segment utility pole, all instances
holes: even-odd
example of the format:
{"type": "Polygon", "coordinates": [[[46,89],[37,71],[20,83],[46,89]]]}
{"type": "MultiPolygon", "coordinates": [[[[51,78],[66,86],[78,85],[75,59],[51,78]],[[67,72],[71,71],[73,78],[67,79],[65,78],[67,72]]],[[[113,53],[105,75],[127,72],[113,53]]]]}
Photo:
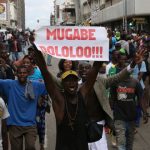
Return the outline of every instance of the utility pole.
{"type": "Polygon", "coordinates": [[[123,28],[127,33],[127,25],[128,27],[127,22],[127,0],[123,0],[123,28]]]}
{"type": "Polygon", "coordinates": [[[127,0],[125,0],[125,30],[127,34],[127,26],[128,28],[127,21],[127,0]]]}

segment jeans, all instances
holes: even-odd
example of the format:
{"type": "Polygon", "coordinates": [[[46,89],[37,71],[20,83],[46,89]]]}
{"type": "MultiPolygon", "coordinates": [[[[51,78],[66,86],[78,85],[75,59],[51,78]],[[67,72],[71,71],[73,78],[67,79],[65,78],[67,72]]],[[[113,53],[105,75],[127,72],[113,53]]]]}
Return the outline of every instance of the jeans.
{"type": "Polygon", "coordinates": [[[135,122],[133,121],[129,121],[115,120],[116,135],[117,141],[118,150],[132,150],[133,148],[134,133],[135,127],[135,122]]]}
{"type": "Polygon", "coordinates": [[[142,114],[142,110],[140,106],[138,106],[140,105],[136,106],[136,118],[135,123],[138,128],[140,125],[140,121],[142,114]]]}

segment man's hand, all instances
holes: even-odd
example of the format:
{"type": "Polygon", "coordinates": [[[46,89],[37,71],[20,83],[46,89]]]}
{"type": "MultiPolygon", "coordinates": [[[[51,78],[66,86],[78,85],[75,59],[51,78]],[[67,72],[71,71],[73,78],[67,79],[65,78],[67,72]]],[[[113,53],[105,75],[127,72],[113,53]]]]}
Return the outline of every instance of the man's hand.
{"type": "Polygon", "coordinates": [[[140,64],[143,60],[144,59],[144,55],[146,52],[146,50],[145,49],[141,49],[136,52],[134,57],[133,58],[133,59],[131,63],[131,68],[134,68],[136,64],[140,64]]]}
{"type": "Polygon", "coordinates": [[[33,44],[35,40],[35,38],[32,34],[29,38],[30,43],[33,44]]]}

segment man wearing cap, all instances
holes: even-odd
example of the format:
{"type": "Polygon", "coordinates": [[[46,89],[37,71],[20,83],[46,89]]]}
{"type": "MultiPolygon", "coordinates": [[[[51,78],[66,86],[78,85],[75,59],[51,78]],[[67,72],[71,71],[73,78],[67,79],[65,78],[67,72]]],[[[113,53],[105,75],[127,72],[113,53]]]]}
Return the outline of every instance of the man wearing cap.
{"type": "Polygon", "coordinates": [[[58,88],[54,81],[50,72],[48,72],[45,61],[43,57],[41,52],[37,50],[36,46],[35,48],[35,52],[37,60],[37,63],[41,71],[44,78],[45,84],[48,92],[53,102],[53,107],[55,114],[57,125],[57,135],[56,146],[56,150],[88,150],[88,146],[86,133],[85,126],[87,120],[87,116],[85,108],[85,98],[92,88],[94,84],[97,74],[102,63],[103,62],[94,62],[93,66],[89,72],[87,80],[78,90],[78,75],[76,71],[71,70],[64,72],[61,76],[64,92],[61,92],[58,88]]]}

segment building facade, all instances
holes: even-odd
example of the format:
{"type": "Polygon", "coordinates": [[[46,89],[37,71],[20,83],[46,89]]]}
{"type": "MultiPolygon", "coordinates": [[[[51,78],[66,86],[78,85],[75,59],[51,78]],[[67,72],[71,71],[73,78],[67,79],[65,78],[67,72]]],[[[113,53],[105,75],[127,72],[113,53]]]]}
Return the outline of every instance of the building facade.
{"type": "Polygon", "coordinates": [[[15,4],[16,2],[17,14],[17,28],[19,29],[23,29],[24,31],[25,27],[25,4],[24,0],[16,0],[15,4]]]}
{"type": "Polygon", "coordinates": [[[115,27],[122,28],[130,28],[131,23],[134,22],[134,29],[139,30],[148,29],[150,24],[150,11],[149,7],[150,3],[150,0],[80,0],[81,10],[82,10],[81,14],[82,18],[82,21],[84,21],[89,18],[91,19],[91,23],[94,25],[102,25],[109,26],[113,28],[115,27]]]}
{"type": "Polygon", "coordinates": [[[0,0],[0,27],[3,28],[10,26],[10,2],[7,0],[0,0]]]}
{"type": "Polygon", "coordinates": [[[84,25],[88,25],[88,21],[91,19],[91,11],[92,13],[91,6],[91,1],[89,0],[80,0],[81,14],[81,23],[84,25]]]}
{"type": "Polygon", "coordinates": [[[53,26],[55,25],[55,17],[51,12],[50,19],[50,25],[53,26]]]}
{"type": "Polygon", "coordinates": [[[15,29],[16,28],[21,29],[25,29],[25,7],[24,0],[0,0],[0,27],[3,28],[11,28],[15,29]]]}
{"type": "Polygon", "coordinates": [[[54,11],[55,21],[55,25],[74,25],[76,23],[75,6],[74,0],[55,0],[54,3],[54,11]]]}

